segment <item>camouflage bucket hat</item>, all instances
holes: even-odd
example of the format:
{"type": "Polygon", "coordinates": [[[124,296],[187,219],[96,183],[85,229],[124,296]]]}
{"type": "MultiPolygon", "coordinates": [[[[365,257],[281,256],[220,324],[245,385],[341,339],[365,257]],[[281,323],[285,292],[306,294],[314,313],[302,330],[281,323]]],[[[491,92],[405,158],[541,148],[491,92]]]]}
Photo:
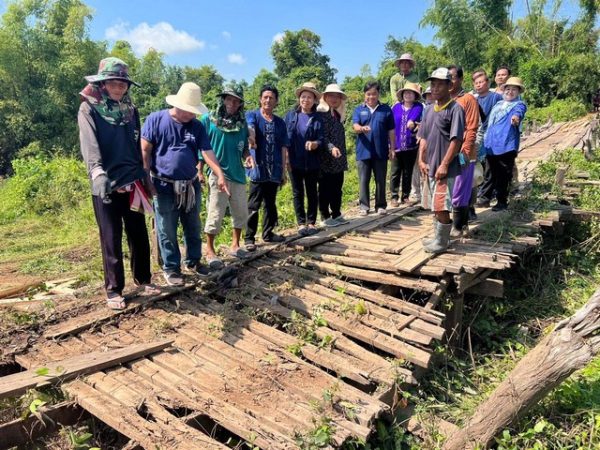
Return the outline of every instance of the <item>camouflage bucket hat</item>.
{"type": "Polygon", "coordinates": [[[93,83],[115,79],[125,81],[139,87],[139,84],[130,79],[128,72],[128,65],[120,59],[115,57],[110,57],[102,59],[100,62],[97,75],[86,76],[85,78],[88,82],[93,83]]]}
{"type": "Polygon", "coordinates": [[[244,102],[243,93],[243,89],[241,86],[235,85],[229,85],[228,87],[227,85],[219,95],[221,97],[232,96],[238,98],[242,103],[244,102]]]}

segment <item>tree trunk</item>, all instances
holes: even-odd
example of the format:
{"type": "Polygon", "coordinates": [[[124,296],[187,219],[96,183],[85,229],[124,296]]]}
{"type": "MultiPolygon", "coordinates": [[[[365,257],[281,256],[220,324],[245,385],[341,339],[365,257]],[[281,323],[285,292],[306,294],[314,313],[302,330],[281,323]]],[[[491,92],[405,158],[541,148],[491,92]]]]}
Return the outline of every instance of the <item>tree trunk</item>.
{"type": "Polygon", "coordinates": [[[547,336],[520,361],[504,382],[500,384],[487,400],[482,403],[463,427],[451,435],[444,445],[443,450],[473,449],[478,445],[489,446],[497,434],[519,418],[550,391],[577,370],[586,366],[600,350],[600,289],[598,289],[585,306],[569,318],[559,322],[555,329],[547,336]]]}

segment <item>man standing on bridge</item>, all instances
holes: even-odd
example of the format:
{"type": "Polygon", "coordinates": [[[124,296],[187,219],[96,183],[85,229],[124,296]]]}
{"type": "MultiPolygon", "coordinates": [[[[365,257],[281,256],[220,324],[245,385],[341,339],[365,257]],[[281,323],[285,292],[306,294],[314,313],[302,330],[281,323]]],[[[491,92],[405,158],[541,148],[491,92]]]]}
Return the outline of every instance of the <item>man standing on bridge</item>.
{"type": "Polygon", "coordinates": [[[448,246],[452,223],[449,215],[452,208],[452,196],[455,178],[460,172],[460,165],[457,157],[463,141],[465,116],[463,109],[450,95],[450,89],[452,85],[451,75],[447,68],[437,68],[427,80],[431,82],[431,96],[436,103],[426,111],[418,133],[421,139],[418,159],[421,172],[429,186],[431,194],[430,206],[434,214],[433,222],[435,234],[433,239],[424,242],[424,248],[426,252],[435,253],[443,252],[448,246]]]}

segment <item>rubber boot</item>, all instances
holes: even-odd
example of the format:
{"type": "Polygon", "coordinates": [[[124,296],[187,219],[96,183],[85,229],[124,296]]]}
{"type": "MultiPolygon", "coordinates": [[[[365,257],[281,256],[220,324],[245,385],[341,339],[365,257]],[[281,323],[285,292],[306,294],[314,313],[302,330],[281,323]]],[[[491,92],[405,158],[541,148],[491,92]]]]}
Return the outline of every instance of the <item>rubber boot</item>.
{"type": "Polygon", "coordinates": [[[434,235],[434,236],[430,238],[426,238],[422,239],[422,243],[424,247],[425,246],[431,244],[435,239],[436,230],[438,221],[437,220],[435,216],[434,215],[432,222],[432,228],[434,235]]]}
{"type": "Polygon", "coordinates": [[[450,237],[454,238],[458,238],[463,236],[468,229],[469,211],[469,206],[465,207],[459,207],[453,208],[453,221],[454,225],[451,231],[450,237]]]}
{"type": "Polygon", "coordinates": [[[428,245],[424,246],[424,250],[428,253],[433,253],[435,254],[444,252],[448,248],[450,236],[450,234],[453,224],[452,222],[445,224],[438,222],[434,241],[428,245]]]}

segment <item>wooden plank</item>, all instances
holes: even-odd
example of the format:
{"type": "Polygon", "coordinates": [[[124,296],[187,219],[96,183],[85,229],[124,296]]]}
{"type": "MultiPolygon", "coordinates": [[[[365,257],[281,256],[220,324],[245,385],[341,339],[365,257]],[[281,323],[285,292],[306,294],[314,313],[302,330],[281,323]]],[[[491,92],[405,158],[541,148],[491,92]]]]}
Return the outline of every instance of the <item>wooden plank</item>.
{"type": "Polygon", "coordinates": [[[105,312],[92,311],[86,314],[78,316],[48,327],[43,336],[49,339],[57,339],[89,329],[115,319],[124,314],[129,314],[150,306],[155,302],[165,300],[183,292],[195,289],[196,285],[192,284],[181,287],[171,287],[167,288],[163,287],[163,292],[156,296],[140,298],[135,298],[129,302],[127,306],[124,310],[114,311],[107,308],[105,312]]]}
{"type": "Polygon", "coordinates": [[[66,384],[62,388],[70,395],[85,409],[102,421],[122,434],[139,443],[145,448],[167,448],[188,449],[192,450],[200,444],[202,448],[223,450],[229,448],[207,437],[199,442],[186,441],[171,433],[171,428],[162,425],[157,422],[144,419],[139,414],[136,406],[125,406],[113,397],[92,387],[80,380],[76,380],[66,384]]]}
{"type": "Polygon", "coordinates": [[[437,283],[421,279],[410,278],[397,275],[385,274],[374,271],[354,268],[327,263],[314,261],[306,261],[305,266],[315,268],[330,274],[372,282],[397,286],[427,292],[434,292],[438,285],[437,283]]]}
{"type": "Polygon", "coordinates": [[[387,264],[381,259],[377,261],[376,260],[360,259],[342,256],[339,256],[327,254],[322,254],[314,252],[309,252],[302,254],[317,261],[325,262],[364,269],[385,272],[395,273],[396,269],[392,266],[390,260],[390,265],[387,264]]]}
{"type": "Polygon", "coordinates": [[[296,266],[285,266],[285,270],[289,270],[293,273],[297,272],[301,277],[312,280],[322,286],[339,289],[342,292],[346,293],[368,300],[381,306],[415,316],[425,321],[438,325],[442,323],[444,319],[444,314],[438,311],[430,310],[418,305],[402,300],[398,298],[347,282],[334,277],[324,276],[318,273],[296,266]]]}
{"type": "Polygon", "coordinates": [[[172,344],[173,340],[162,340],[153,343],[132,345],[123,349],[104,353],[98,352],[74,356],[58,362],[53,362],[40,367],[0,378],[0,398],[19,395],[29,389],[43,386],[60,381],[64,382],[82,375],[105,369],[164,349],[172,344]]]}
{"type": "MultiPolygon", "coordinates": [[[[199,447],[210,449],[222,449],[229,448],[200,431],[188,426],[181,420],[166,410],[154,395],[146,396],[134,389],[135,385],[128,375],[130,371],[126,369],[119,369],[107,373],[95,373],[88,377],[87,384],[91,386],[97,391],[114,398],[126,408],[134,408],[136,414],[159,427],[161,441],[168,444],[168,448],[175,448],[190,449],[199,447]]],[[[162,447],[159,443],[151,448],[162,447]]],[[[145,443],[139,442],[145,447],[145,443]]]]}
{"type": "MultiPolygon", "coordinates": [[[[336,238],[354,230],[372,223],[381,223],[390,219],[386,216],[376,216],[374,215],[365,217],[352,219],[349,224],[329,229],[316,235],[303,238],[295,241],[295,245],[306,248],[310,248],[336,238]]],[[[405,207],[394,210],[390,210],[390,213],[399,217],[410,214],[419,210],[421,206],[412,206],[410,207],[405,207]]]]}
{"type": "Polygon", "coordinates": [[[182,419],[187,423],[192,422],[195,416],[204,415],[209,417],[221,426],[236,435],[263,448],[286,449],[293,444],[293,440],[270,425],[267,420],[260,420],[224,401],[220,397],[202,389],[197,385],[191,384],[173,372],[166,369],[147,359],[134,361],[130,367],[135,388],[140,391],[144,396],[148,396],[160,389],[158,395],[170,399],[174,402],[194,412],[182,419]]]}
{"type": "Polygon", "coordinates": [[[399,271],[408,273],[412,272],[424,264],[435,256],[435,254],[425,252],[422,242],[416,241],[405,248],[401,253],[399,258],[394,261],[394,268],[399,271]]]}
{"type": "Polygon", "coordinates": [[[40,413],[39,418],[33,415],[23,419],[17,419],[0,425],[0,435],[2,439],[0,443],[0,449],[6,449],[16,447],[25,446],[44,436],[56,432],[64,426],[68,426],[76,424],[89,417],[85,411],[74,402],[66,401],[58,404],[39,408],[40,413]]]}

